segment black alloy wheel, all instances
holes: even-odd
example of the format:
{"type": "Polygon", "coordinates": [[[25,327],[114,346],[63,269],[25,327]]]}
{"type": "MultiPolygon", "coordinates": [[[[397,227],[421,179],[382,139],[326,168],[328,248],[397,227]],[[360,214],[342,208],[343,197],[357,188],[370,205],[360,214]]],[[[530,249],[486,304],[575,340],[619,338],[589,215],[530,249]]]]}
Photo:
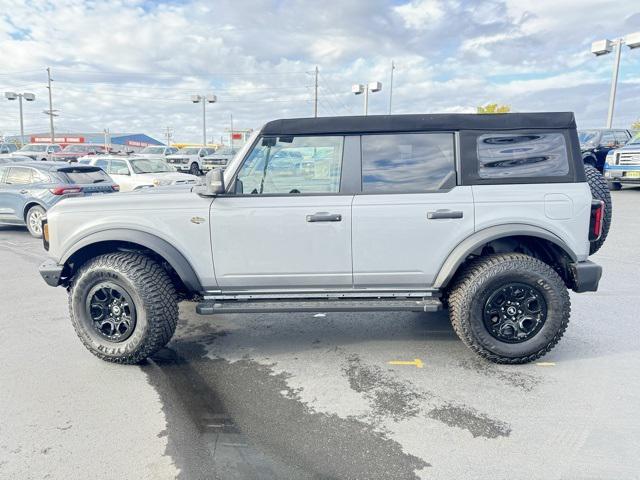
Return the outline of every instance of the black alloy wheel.
{"type": "Polygon", "coordinates": [[[130,337],[136,327],[136,312],[134,303],[130,295],[123,287],[112,282],[100,282],[91,289],[87,297],[86,306],[86,318],[90,320],[94,331],[107,341],[116,343],[121,342],[130,337]]]}

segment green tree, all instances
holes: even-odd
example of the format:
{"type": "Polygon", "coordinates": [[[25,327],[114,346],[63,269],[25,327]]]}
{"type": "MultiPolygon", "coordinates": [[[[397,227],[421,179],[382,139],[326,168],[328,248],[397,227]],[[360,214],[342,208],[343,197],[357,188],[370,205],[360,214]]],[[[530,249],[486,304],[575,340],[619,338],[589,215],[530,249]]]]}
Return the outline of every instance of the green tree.
{"type": "Polygon", "coordinates": [[[640,131],[640,119],[637,120],[631,124],[630,129],[634,131],[640,131]]]}
{"type": "Polygon", "coordinates": [[[507,113],[511,111],[511,107],[508,105],[499,105],[496,103],[491,103],[484,106],[477,106],[477,114],[488,114],[507,113]]]}

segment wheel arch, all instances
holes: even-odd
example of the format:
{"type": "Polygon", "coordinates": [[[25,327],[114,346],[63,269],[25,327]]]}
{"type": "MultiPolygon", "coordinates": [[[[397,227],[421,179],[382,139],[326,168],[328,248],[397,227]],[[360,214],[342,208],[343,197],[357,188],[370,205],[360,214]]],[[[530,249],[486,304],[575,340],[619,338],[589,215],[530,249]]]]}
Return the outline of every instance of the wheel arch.
{"type": "Polygon", "coordinates": [[[35,206],[39,206],[45,210],[46,213],[47,209],[46,206],[42,203],[38,201],[34,200],[29,200],[25,205],[23,212],[22,218],[26,223],[26,220],[27,214],[30,209],[35,206]]]}
{"type": "Polygon", "coordinates": [[[545,229],[531,225],[518,224],[514,225],[501,225],[487,228],[477,232],[460,243],[452,250],[442,265],[434,282],[433,287],[442,289],[447,287],[456,274],[468,260],[489,253],[502,253],[524,251],[552,266],[561,276],[568,287],[572,287],[573,280],[568,264],[577,261],[577,257],[570,247],[559,237],[545,229]]]}
{"type": "Polygon", "coordinates": [[[62,277],[67,279],[67,283],[81,266],[89,260],[99,255],[116,251],[138,251],[153,257],[168,270],[177,290],[185,294],[195,294],[202,291],[202,284],[195,270],[181,252],[168,242],[152,234],[140,231],[127,229],[114,229],[93,233],[83,238],[66,251],[59,263],[64,266],[62,277]]]}

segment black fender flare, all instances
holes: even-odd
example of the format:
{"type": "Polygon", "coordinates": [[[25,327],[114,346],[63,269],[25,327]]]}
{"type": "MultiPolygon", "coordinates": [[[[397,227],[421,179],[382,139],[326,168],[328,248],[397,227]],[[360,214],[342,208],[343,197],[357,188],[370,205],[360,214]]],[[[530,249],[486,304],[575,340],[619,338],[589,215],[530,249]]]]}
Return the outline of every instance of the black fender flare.
{"type": "Polygon", "coordinates": [[[94,244],[105,242],[125,242],[138,245],[152,251],[166,260],[180,278],[187,289],[192,292],[199,292],[203,291],[202,285],[200,279],[191,265],[181,252],[168,242],[157,236],[143,231],[128,229],[110,229],[93,233],[84,237],[72,245],[63,255],[59,263],[66,266],[71,257],[81,250],[94,244]]]}
{"type": "Polygon", "coordinates": [[[472,252],[486,243],[503,238],[518,236],[524,236],[535,237],[549,241],[562,249],[565,253],[573,262],[577,262],[577,257],[571,249],[560,237],[545,229],[533,225],[523,224],[504,224],[486,228],[476,232],[458,244],[450,253],[447,258],[443,263],[433,284],[433,288],[444,288],[454,276],[459,267],[472,252]]]}

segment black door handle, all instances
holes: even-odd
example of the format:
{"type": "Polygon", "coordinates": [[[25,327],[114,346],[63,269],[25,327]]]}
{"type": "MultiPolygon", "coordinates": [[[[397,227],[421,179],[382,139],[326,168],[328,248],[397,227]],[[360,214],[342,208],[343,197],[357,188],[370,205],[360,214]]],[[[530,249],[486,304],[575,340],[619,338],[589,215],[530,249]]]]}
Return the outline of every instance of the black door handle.
{"type": "Polygon", "coordinates": [[[320,212],[313,214],[306,216],[306,222],[338,222],[342,220],[342,215],[338,214],[333,214],[326,212],[320,212]]]}
{"type": "Polygon", "coordinates": [[[443,209],[435,211],[429,212],[427,214],[427,219],[458,219],[463,218],[463,212],[461,211],[442,210],[443,209]]]}

